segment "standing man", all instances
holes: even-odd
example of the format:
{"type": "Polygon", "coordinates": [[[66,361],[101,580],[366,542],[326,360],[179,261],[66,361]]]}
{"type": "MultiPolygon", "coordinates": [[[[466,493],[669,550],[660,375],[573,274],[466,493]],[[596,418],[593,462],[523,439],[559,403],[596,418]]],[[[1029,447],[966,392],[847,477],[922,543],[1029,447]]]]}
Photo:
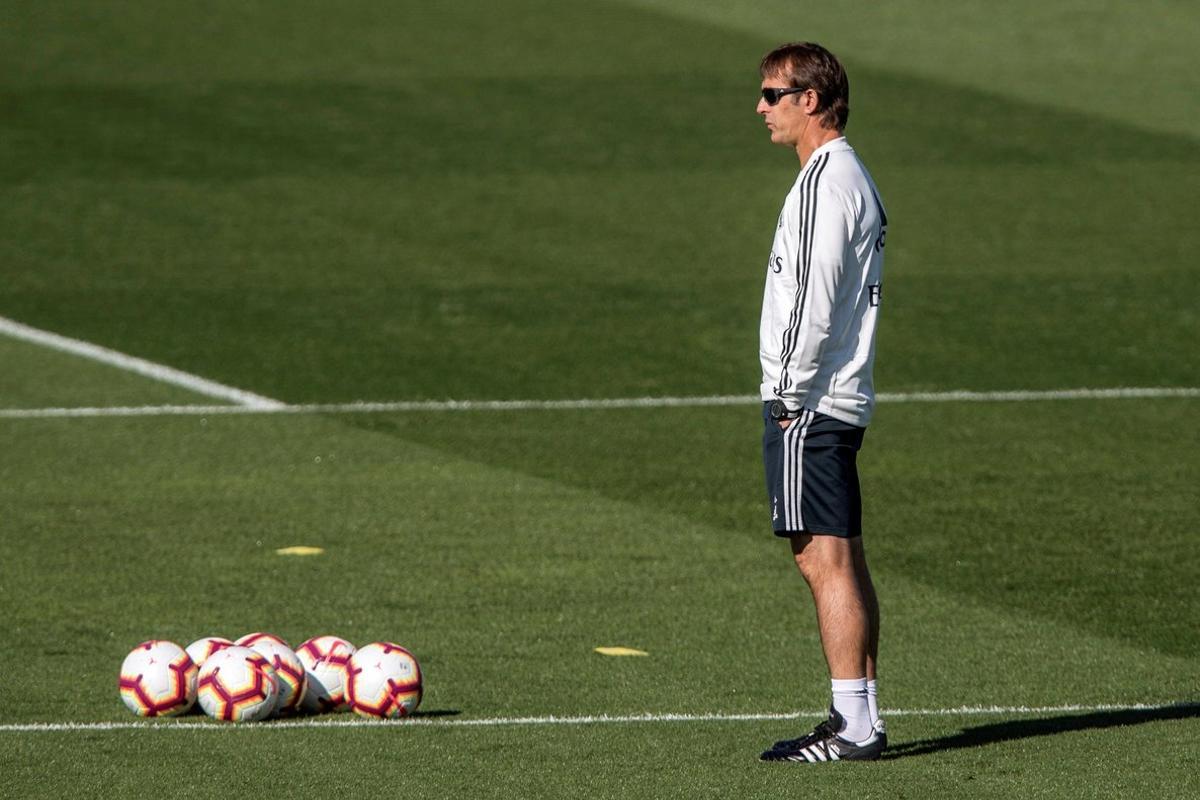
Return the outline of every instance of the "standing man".
{"type": "Polygon", "coordinates": [[[872,179],[843,134],[848,115],[848,81],[843,67],[829,51],[814,43],[792,43],[769,52],[760,63],[762,97],[757,106],[773,142],[795,150],[802,168],[780,214],[767,270],[760,330],[764,430],[763,453],[774,534],[789,539],[794,559],[814,598],[821,641],[833,685],[830,717],[801,738],[779,742],[761,755],[762,760],[810,763],[878,759],[886,744],[885,728],[878,714],[875,677],[879,627],[878,605],[862,547],[861,504],[856,459],[874,403],[872,376],[887,218],[872,179]]]}

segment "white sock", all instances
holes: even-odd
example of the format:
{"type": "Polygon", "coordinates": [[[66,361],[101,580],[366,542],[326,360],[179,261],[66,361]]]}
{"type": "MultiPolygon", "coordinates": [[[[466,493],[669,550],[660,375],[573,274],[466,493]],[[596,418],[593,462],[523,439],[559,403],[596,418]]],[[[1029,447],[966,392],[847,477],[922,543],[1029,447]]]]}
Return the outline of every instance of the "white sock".
{"type": "Polygon", "coordinates": [[[844,728],[839,732],[840,736],[853,742],[859,742],[870,738],[873,732],[871,717],[868,705],[867,684],[866,677],[855,679],[835,679],[831,680],[834,709],[841,715],[845,722],[844,728]]]}
{"type": "Polygon", "coordinates": [[[879,719],[877,679],[868,679],[866,683],[867,699],[871,722],[873,724],[879,719]]]}

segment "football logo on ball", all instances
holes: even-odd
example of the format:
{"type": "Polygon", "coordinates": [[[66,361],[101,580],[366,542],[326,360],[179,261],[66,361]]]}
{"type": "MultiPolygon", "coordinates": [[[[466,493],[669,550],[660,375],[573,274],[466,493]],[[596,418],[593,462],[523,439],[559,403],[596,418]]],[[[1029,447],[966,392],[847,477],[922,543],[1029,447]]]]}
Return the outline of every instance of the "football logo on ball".
{"type": "Polygon", "coordinates": [[[359,649],[351,657],[347,666],[346,689],[346,701],[355,712],[363,716],[386,718],[396,718],[406,716],[414,711],[420,702],[423,688],[421,671],[417,659],[406,649],[391,642],[376,642],[359,649]]]}
{"type": "Polygon", "coordinates": [[[258,721],[269,717],[275,710],[279,693],[279,681],[274,670],[264,656],[249,648],[234,645],[218,651],[208,658],[200,671],[197,686],[197,699],[201,707],[209,716],[222,721],[241,722],[258,721]]]}
{"type": "Polygon", "coordinates": [[[140,644],[123,659],[118,684],[121,697],[127,707],[137,715],[149,717],[178,715],[187,711],[195,703],[196,695],[197,667],[184,649],[173,642],[161,640],[150,640],[140,644]]]}

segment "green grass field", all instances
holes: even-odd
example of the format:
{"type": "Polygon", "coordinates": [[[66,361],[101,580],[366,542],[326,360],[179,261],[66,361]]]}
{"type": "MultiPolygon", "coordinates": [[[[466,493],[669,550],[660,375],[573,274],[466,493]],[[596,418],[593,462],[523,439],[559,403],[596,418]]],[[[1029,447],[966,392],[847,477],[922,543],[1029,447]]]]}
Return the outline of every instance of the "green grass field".
{"type": "MultiPolygon", "coordinates": [[[[879,404],[861,459],[868,550],[884,610],[880,691],[893,749],[882,763],[814,768],[759,764],[762,746],[812,725],[829,698],[810,600],[763,508],[757,406],[71,417],[16,416],[14,409],[214,404],[212,397],[0,335],[0,796],[229,796],[229,784],[301,797],[393,791],[428,797],[1107,797],[1200,795],[1193,761],[1200,744],[1200,560],[1196,397],[879,404]],[[427,689],[416,724],[350,727],[214,726],[197,717],[138,729],[116,693],[117,667],[135,643],[266,630],[296,643],[316,634],[401,641],[421,658],[427,689]],[[299,543],[326,548],[317,558],[281,558],[274,550],[299,543]],[[600,645],[636,646],[647,658],[601,657],[600,645]]],[[[1200,12],[1183,4],[892,3],[877,11],[788,2],[417,3],[7,4],[0,38],[0,315],[289,403],[752,395],[758,381],[757,324],[769,235],[798,163],[770,145],[755,113],[758,57],[785,38],[817,38],[844,59],[853,85],[849,136],[879,183],[891,222],[876,385],[885,393],[1198,386],[1195,198],[1200,191],[1200,63],[1192,43],[1200,12]]]]}

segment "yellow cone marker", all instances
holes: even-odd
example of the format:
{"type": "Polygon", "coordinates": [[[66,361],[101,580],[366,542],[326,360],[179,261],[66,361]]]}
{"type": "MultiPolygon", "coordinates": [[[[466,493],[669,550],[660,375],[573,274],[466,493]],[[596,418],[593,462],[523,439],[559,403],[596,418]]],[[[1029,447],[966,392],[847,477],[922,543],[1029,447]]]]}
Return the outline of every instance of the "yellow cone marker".
{"type": "Polygon", "coordinates": [[[609,647],[596,647],[594,652],[609,656],[646,656],[650,655],[646,651],[620,646],[613,646],[609,647]]]}
{"type": "Polygon", "coordinates": [[[321,554],[325,551],[320,547],[304,546],[291,546],[277,549],[275,552],[280,555],[311,556],[321,554]]]}

